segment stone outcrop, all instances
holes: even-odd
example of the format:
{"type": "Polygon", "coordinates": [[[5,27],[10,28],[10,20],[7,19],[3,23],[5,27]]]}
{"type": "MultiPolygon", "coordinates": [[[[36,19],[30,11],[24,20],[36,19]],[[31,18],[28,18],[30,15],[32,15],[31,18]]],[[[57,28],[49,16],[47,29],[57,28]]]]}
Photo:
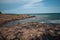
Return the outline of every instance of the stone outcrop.
{"type": "Polygon", "coordinates": [[[60,40],[60,24],[48,24],[44,23],[44,24],[36,22],[28,22],[20,24],[19,24],[15,26],[11,27],[1,27],[0,30],[0,39],[3,40],[60,40]]]}
{"type": "Polygon", "coordinates": [[[0,14],[0,26],[7,22],[17,20],[22,20],[23,19],[35,17],[35,16],[23,15],[14,14],[16,15],[11,14],[13,15],[4,14],[0,14]]]}

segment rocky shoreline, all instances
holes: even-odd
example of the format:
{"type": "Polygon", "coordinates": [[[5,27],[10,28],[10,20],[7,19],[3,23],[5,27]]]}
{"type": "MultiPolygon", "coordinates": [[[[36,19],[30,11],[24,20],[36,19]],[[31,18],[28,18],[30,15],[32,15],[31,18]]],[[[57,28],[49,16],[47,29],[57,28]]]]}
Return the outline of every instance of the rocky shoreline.
{"type": "Polygon", "coordinates": [[[0,40],[60,40],[60,24],[54,23],[47,23],[33,22],[27,22],[16,25],[9,27],[2,27],[1,25],[2,25],[7,22],[17,20],[22,20],[23,19],[35,17],[36,16],[23,15],[10,15],[0,14],[0,36],[0,40]]]}
{"type": "Polygon", "coordinates": [[[11,27],[4,27],[0,28],[0,40],[60,40],[60,24],[54,24],[50,23],[50,24],[45,23],[41,24],[43,23],[33,22],[28,22],[20,24],[19,24],[15,26],[11,27]]]}
{"type": "Polygon", "coordinates": [[[21,20],[23,19],[35,17],[35,16],[24,15],[22,14],[20,15],[16,14],[14,15],[10,14],[12,15],[6,14],[0,14],[0,26],[10,21],[21,20]]]}

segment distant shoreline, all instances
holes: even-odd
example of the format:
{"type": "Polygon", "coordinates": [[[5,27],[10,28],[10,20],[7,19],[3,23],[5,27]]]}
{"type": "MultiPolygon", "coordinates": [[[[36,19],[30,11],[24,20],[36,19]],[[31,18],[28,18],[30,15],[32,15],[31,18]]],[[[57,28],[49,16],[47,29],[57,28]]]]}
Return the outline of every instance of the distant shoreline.
{"type": "Polygon", "coordinates": [[[60,15],[60,13],[19,13],[21,14],[17,13],[18,14],[14,13],[3,13],[1,14],[12,15],[60,15]]]}

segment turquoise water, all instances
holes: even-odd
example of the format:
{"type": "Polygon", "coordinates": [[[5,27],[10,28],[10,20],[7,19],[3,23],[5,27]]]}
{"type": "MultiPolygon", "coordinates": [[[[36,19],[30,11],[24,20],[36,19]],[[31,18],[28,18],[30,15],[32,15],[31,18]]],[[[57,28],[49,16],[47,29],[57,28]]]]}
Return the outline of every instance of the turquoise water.
{"type": "Polygon", "coordinates": [[[32,14],[32,15],[37,17],[34,19],[38,22],[42,22],[49,23],[60,23],[60,14],[34,14],[36,15],[32,14]]]}

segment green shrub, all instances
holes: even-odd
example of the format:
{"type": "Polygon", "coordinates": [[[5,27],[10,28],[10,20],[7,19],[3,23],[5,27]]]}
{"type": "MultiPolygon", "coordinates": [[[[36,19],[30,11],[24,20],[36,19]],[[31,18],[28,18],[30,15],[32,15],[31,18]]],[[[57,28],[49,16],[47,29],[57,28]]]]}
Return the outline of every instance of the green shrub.
{"type": "Polygon", "coordinates": [[[0,12],[1,15],[3,13],[1,12],[0,12]]]}

